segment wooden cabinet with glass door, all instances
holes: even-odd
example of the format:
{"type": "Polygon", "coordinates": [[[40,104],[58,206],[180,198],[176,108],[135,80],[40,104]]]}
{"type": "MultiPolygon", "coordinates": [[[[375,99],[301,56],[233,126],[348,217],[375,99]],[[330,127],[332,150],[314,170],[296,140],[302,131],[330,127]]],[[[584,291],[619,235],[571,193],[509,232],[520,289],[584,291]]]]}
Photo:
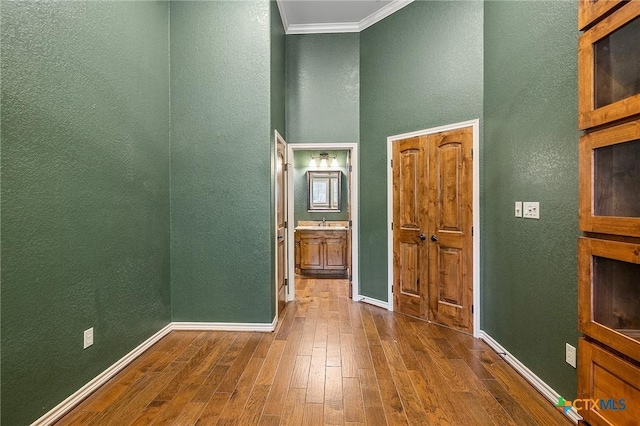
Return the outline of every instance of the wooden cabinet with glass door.
{"type": "Polygon", "coordinates": [[[623,4],[618,9],[586,31],[579,37],[578,60],[578,89],[579,129],[587,129],[629,118],[640,114],[640,46],[640,1],[634,0],[623,4]]]}
{"type": "Polygon", "coordinates": [[[583,30],[589,26],[596,23],[610,13],[624,4],[624,1],[620,0],[579,0],[578,9],[578,29],[583,30]]]}

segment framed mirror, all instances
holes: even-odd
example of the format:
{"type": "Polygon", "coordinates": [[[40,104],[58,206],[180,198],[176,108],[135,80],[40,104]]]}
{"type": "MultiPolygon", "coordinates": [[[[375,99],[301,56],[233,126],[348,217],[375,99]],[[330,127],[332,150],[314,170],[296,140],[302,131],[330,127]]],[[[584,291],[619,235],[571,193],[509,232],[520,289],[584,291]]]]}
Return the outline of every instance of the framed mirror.
{"type": "Polygon", "coordinates": [[[307,171],[308,212],[340,212],[341,186],[341,171],[307,171]]]}

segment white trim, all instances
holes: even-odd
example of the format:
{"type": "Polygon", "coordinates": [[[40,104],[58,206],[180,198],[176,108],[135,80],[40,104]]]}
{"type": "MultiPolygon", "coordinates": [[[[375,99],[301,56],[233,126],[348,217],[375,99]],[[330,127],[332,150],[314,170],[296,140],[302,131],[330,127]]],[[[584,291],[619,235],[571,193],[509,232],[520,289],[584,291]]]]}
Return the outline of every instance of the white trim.
{"type": "Polygon", "coordinates": [[[277,323],[277,315],[271,323],[239,323],[217,322],[174,322],[171,324],[174,331],[183,331],[187,330],[194,331],[240,331],[263,332],[270,332],[274,331],[277,323]]]}
{"type": "Polygon", "coordinates": [[[103,385],[150,347],[172,331],[172,324],[170,323],[150,337],[119,360],[64,400],[48,412],[32,423],[32,426],[49,425],[56,421],[96,390],[103,385]]]}
{"type": "Polygon", "coordinates": [[[288,35],[295,34],[318,34],[341,33],[354,33],[361,32],[358,23],[321,23],[319,24],[290,24],[285,33],[288,35]]]}
{"type": "Polygon", "coordinates": [[[360,32],[380,21],[413,2],[415,0],[394,0],[370,15],[357,22],[323,23],[301,24],[290,24],[285,11],[284,0],[277,0],[277,3],[284,29],[286,34],[302,34],[335,33],[349,33],[360,32]]]}
{"type": "Polygon", "coordinates": [[[281,19],[285,33],[287,33],[287,32],[289,25],[288,18],[286,14],[286,9],[283,4],[283,0],[277,0],[277,7],[278,7],[281,19]]]}
{"type": "Polygon", "coordinates": [[[367,17],[359,21],[359,30],[361,31],[367,28],[389,16],[399,10],[403,8],[415,0],[395,0],[375,12],[367,17]]]}
{"type": "MultiPolygon", "coordinates": [[[[287,158],[293,161],[294,150],[347,150],[351,151],[351,164],[352,168],[350,196],[351,216],[352,223],[351,234],[352,268],[351,268],[353,299],[357,301],[360,297],[359,290],[359,259],[358,255],[359,245],[359,184],[358,180],[359,176],[359,165],[358,144],[354,143],[287,143],[287,158]]],[[[288,217],[291,221],[290,225],[287,229],[287,237],[288,259],[291,260],[295,259],[294,246],[295,246],[294,235],[295,226],[294,219],[294,190],[293,173],[288,173],[288,217]]],[[[288,261],[288,277],[295,277],[295,265],[293,261],[288,261]]],[[[295,300],[295,286],[292,282],[289,288],[288,300],[291,301],[295,300]]]]}
{"type": "MultiPolygon", "coordinates": [[[[557,403],[558,399],[561,395],[554,390],[514,356],[510,353],[494,339],[484,331],[480,329],[479,338],[483,340],[513,368],[539,392],[547,399],[554,404],[557,403]]],[[[577,424],[582,418],[573,407],[564,415],[577,424]]]]}
{"type": "MultiPolygon", "coordinates": [[[[279,303],[278,272],[278,240],[277,235],[278,229],[277,206],[277,194],[275,194],[277,186],[277,182],[274,182],[273,196],[274,198],[274,223],[275,221],[274,245],[275,263],[274,268],[275,314],[276,322],[279,315],[278,308],[279,303]]],[[[274,174],[276,179],[277,179],[277,149],[279,141],[283,143],[285,150],[285,169],[283,172],[285,176],[285,192],[288,193],[288,183],[289,181],[287,176],[288,162],[288,152],[287,143],[277,130],[274,130],[274,164],[273,166],[276,171],[274,174]]],[[[288,197],[285,197],[284,203],[285,215],[285,222],[287,223],[287,227],[289,226],[288,213],[288,197]]],[[[286,237],[287,231],[285,227],[285,254],[285,265],[288,265],[288,240],[286,237]]],[[[288,280],[289,274],[289,268],[285,267],[285,272],[284,276],[285,280],[288,280]]],[[[288,295],[286,297],[288,301],[288,295]]]]}
{"type": "Polygon", "coordinates": [[[389,303],[376,299],[364,296],[359,296],[359,300],[358,301],[370,304],[384,309],[389,310],[389,303]]]}
{"type": "Polygon", "coordinates": [[[473,217],[472,224],[474,232],[473,241],[473,303],[474,307],[473,318],[473,336],[478,338],[480,330],[480,241],[481,237],[480,226],[480,179],[479,118],[462,122],[390,136],[387,139],[387,193],[388,245],[388,298],[389,310],[393,310],[393,296],[392,292],[393,278],[393,233],[391,226],[393,219],[393,178],[390,163],[392,156],[392,143],[397,140],[449,131],[468,127],[472,127],[473,137],[473,159],[472,163],[473,173],[473,199],[472,203],[473,217]]]}

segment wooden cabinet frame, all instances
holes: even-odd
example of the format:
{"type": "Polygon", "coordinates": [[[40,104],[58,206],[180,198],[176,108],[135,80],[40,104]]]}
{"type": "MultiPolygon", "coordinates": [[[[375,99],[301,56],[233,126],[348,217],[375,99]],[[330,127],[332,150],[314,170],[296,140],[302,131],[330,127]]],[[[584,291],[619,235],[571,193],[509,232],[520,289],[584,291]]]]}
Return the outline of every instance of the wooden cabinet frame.
{"type": "Polygon", "coordinates": [[[618,357],[584,339],[580,339],[578,346],[578,362],[580,366],[578,377],[578,399],[582,400],[578,407],[587,409],[582,409],[578,411],[591,426],[610,426],[620,424],[636,424],[640,410],[637,403],[640,392],[640,368],[635,364],[618,357]],[[600,399],[604,400],[608,408],[602,409],[598,403],[598,409],[591,409],[591,403],[584,400],[594,400],[600,403],[600,399]]]}
{"type": "Polygon", "coordinates": [[[594,320],[593,261],[594,256],[636,264],[640,264],[640,243],[630,243],[617,241],[588,238],[579,238],[578,245],[578,300],[579,328],[581,332],[626,355],[636,360],[640,360],[640,341],[634,339],[613,329],[600,324],[594,320]]]}
{"type": "Polygon", "coordinates": [[[632,1],[627,3],[580,36],[578,48],[578,105],[579,113],[578,120],[580,129],[586,129],[640,114],[640,93],[595,109],[594,94],[594,44],[598,41],[640,16],[640,1],[632,1]]]}
{"type": "Polygon", "coordinates": [[[614,10],[624,4],[624,1],[620,0],[579,0],[578,9],[578,29],[583,30],[588,26],[611,11],[614,10]]]}
{"type": "MultiPolygon", "coordinates": [[[[594,212],[595,208],[594,191],[594,151],[599,148],[605,147],[636,140],[640,140],[640,120],[631,122],[585,135],[580,139],[579,154],[579,221],[581,231],[640,237],[640,217],[595,216],[594,212]]],[[[640,188],[635,189],[640,192],[640,188]]]]}

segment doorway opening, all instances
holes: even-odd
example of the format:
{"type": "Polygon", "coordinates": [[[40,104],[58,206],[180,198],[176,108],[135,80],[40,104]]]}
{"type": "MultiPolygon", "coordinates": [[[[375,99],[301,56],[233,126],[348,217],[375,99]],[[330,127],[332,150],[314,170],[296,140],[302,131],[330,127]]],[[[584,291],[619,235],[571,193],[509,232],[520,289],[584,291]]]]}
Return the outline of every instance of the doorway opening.
{"type": "Polygon", "coordinates": [[[299,276],[348,280],[350,296],[355,300],[360,300],[358,280],[358,199],[357,192],[358,184],[357,143],[345,143],[343,144],[287,144],[287,183],[288,188],[287,217],[288,225],[286,229],[287,249],[287,274],[292,284],[288,286],[287,301],[295,301],[296,291],[295,278],[299,276]]]}
{"type": "Polygon", "coordinates": [[[387,153],[389,163],[387,197],[389,225],[388,232],[389,310],[396,310],[422,319],[468,332],[478,338],[480,317],[479,288],[480,266],[479,259],[480,237],[479,191],[479,119],[387,137],[387,153]]]}

